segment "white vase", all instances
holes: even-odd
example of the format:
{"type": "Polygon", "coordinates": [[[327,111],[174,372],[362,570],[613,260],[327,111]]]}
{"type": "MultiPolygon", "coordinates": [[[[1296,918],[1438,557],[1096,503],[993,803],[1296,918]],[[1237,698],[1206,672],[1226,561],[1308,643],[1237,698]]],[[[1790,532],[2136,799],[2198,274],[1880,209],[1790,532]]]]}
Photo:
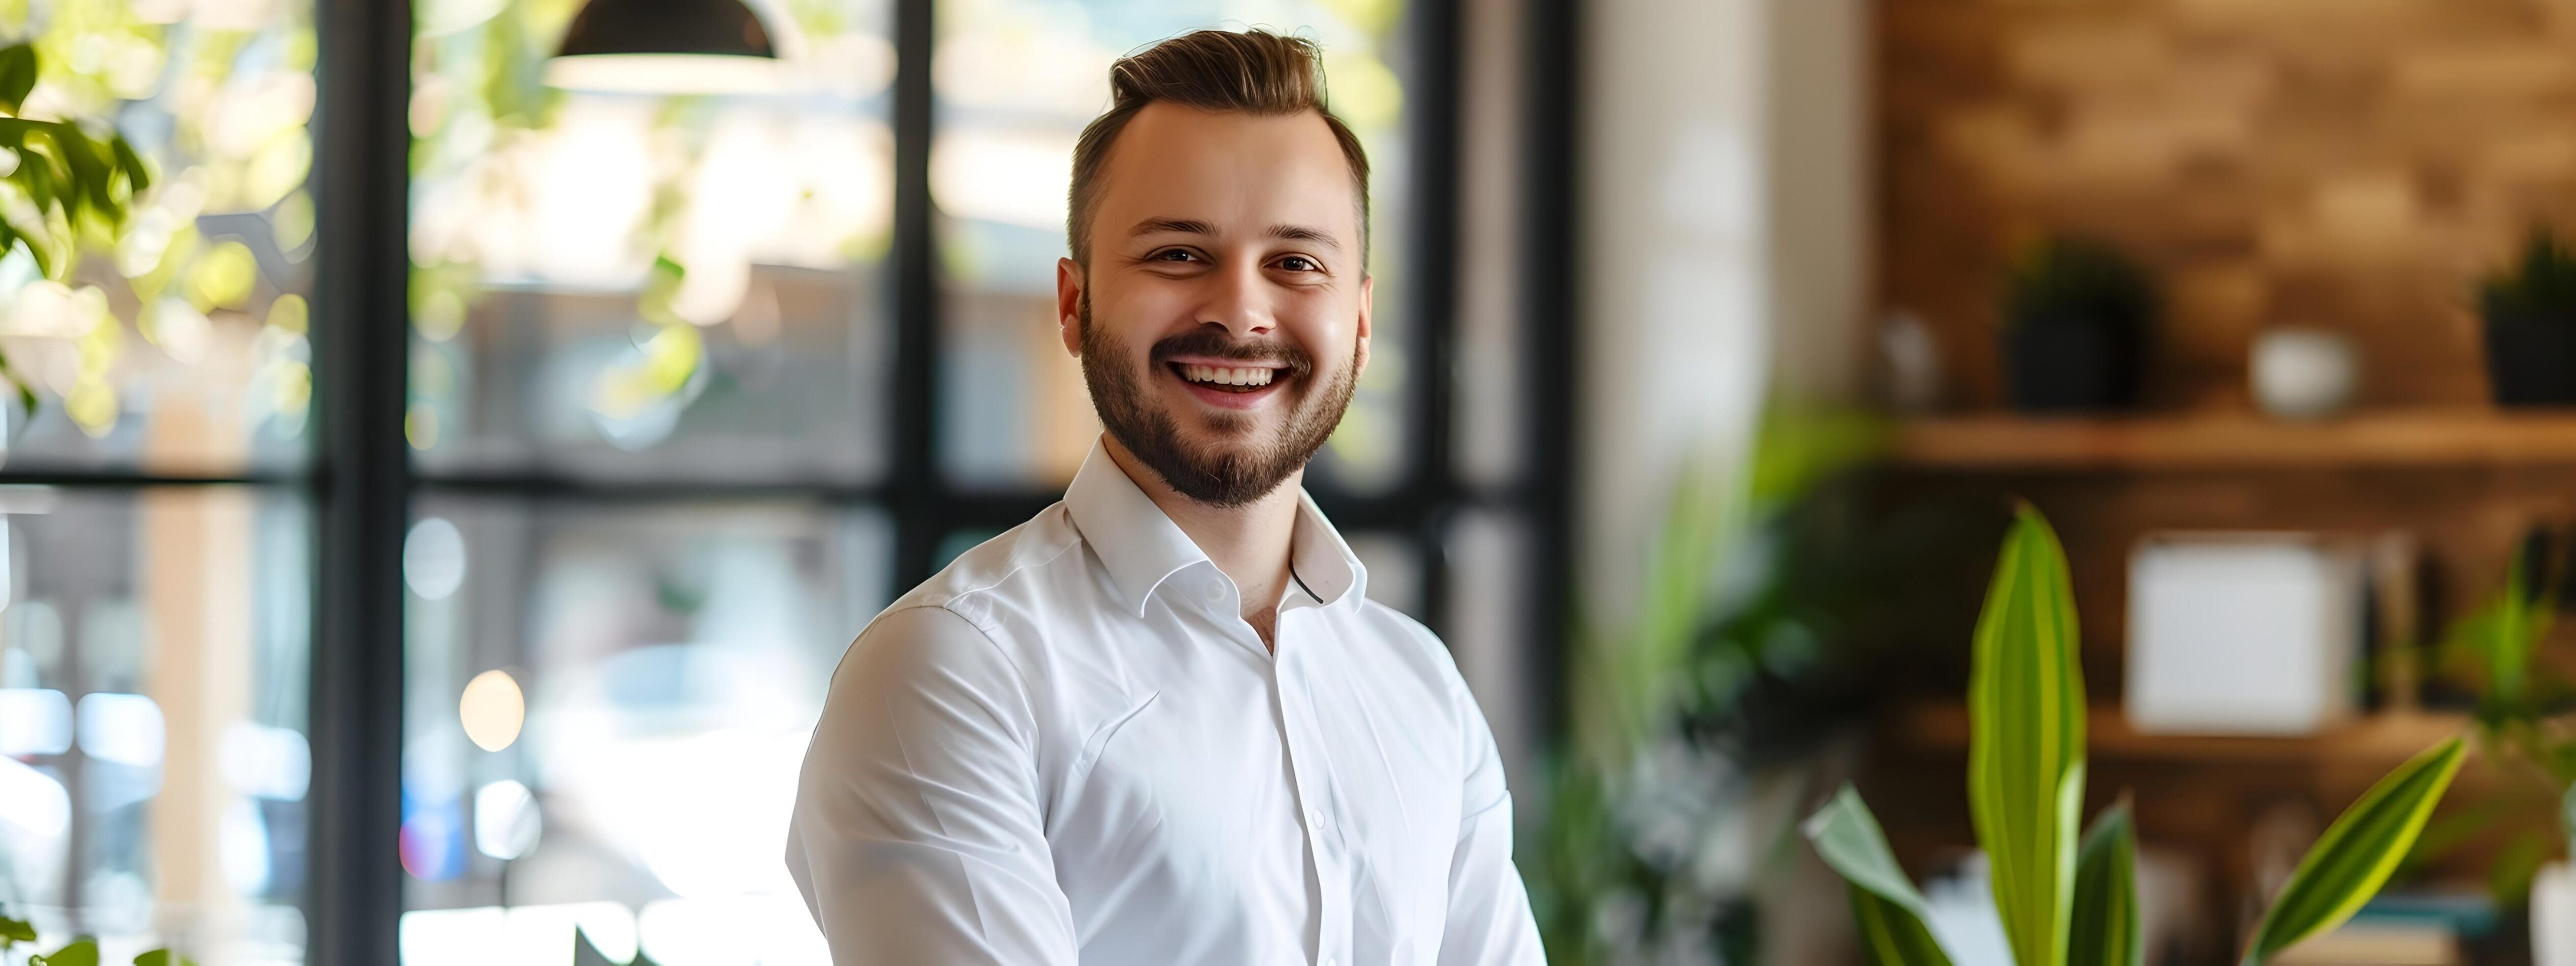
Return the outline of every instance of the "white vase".
{"type": "Polygon", "coordinates": [[[2546,866],[2535,876],[2530,893],[2530,915],[2533,933],[2534,966],[2576,966],[2576,869],[2564,862],[2555,862],[2546,866]]]}
{"type": "Polygon", "coordinates": [[[2338,413],[2351,401],[2358,381],[2358,355],[2350,338],[2340,333],[2318,329],[2289,327],[2268,330],[2257,336],[2252,348],[2250,367],[2254,394],[2262,410],[2276,417],[2288,419],[2317,419],[2338,413]]]}

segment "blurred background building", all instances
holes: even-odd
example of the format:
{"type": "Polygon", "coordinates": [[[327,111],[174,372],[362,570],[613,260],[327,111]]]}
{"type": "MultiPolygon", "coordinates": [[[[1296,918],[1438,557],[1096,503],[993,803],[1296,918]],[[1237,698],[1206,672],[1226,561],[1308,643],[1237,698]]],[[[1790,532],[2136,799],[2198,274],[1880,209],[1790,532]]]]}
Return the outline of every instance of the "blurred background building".
{"type": "Polygon", "coordinates": [[[2479,754],[2394,889],[2304,962],[2553,963],[2548,910],[2576,900],[2558,815],[2576,765],[2555,637],[2576,475],[2576,389],[2576,262],[2531,233],[2576,220],[2576,6],[2547,0],[625,0],[26,0],[0,4],[0,38],[33,45],[33,85],[0,121],[0,352],[26,398],[0,408],[0,914],[99,939],[113,963],[163,943],[224,963],[571,963],[576,928],[615,961],[786,966],[827,959],[779,858],[797,764],[841,649],[894,594],[1056,499],[1098,429],[1049,319],[1071,149],[1119,54],[1195,27],[1271,26],[1321,43],[1332,100],[1373,158],[1377,359],[1308,483],[1371,569],[1370,594],[1442,632],[1497,730],[1529,834],[1521,861],[1561,962],[1857,963],[1841,887],[1808,854],[1795,823],[1845,778],[1869,794],[1961,963],[2004,963],[1962,793],[1969,633],[2012,495],[2055,520],[2073,566],[2093,735],[2092,802],[2135,801],[2153,963],[2225,960],[2317,830],[2391,765],[2447,734],[2479,733],[2479,754]],[[50,217],[22,119],[120,134],[151,179],[139,192],[95,171],[119,218],[50,217]]]}

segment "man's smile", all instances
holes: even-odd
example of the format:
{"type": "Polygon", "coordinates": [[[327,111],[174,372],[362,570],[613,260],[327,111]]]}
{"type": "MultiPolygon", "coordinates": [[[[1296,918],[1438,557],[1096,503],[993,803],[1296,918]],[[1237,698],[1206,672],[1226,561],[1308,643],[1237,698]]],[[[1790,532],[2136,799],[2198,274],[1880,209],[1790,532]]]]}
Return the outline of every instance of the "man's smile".
{"type": "Polygon", "coordinates": [[[1293,380],[1289,367],[1282,363],[1225,359],[1216,357],[1185,356],[1166,360],[1162,366],[1164,371],[1179,382],[1195,397],[1206,404],[1227,409],[1246,410],[1254,408],[1293,380]]]}

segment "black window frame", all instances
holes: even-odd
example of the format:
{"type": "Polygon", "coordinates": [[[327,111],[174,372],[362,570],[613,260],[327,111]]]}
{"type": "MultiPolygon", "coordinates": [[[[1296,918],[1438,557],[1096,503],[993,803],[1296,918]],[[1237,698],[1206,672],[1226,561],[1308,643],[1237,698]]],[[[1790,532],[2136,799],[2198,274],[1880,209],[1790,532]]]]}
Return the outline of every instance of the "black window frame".
{"type": "MultiPolygon", "coordinates": [[[[404,881],[399,860],[405,598],[399,564],[415,493],[470,492],[593,500],[802,495],[832,506],[879,507],[893,520],[896,590],[928,578],[949,533],[1013,527],[1061,497],[1055,488],[970,489],[947,483],[938,462],[940,293],[929,163],[935,112],[930,58],[938,0],[892,0],[898,64],[894,84],[893,337],[889,471],[880,485],[779,487],[609,482],[551,474],[431,478],[416,473],[403,430],[410,345],[408,235],[412,15],[409,0],[313,0],[319,48],[313,186],[321,238],[314,265],[314,458],[303,472],[187,476],[126,472],[12,472],[0,467],[0,483],[103,489],[201,485],[248,486],[302,492],[315,510],[316,559],[309,729],[313,760],[307,851],[308,963],[396,963],[404,881]]],[[[1417,335],[1409,361],[1405,467],[1397,486],[1365,496],[1316,485],[1316,500],[1344,531],[1401,535],[1421,563],[1421,612],[1436,632],[1449,610],[1447,540],[1460,511],[1487,510],[1524,522],[1528,537],[1525,594],[1527,703],[1540,735],[1564,719],[1561,689],[1570,618],[1577,305],[1574,124],[1580,10],[1569,0],[1502,0],[1524,24],[1519,122],[1525,157],[1519,223],[1520,378],[1527,389],[1519,472],[1504,485],[1478,485],[1459,473],[1453,442],[1457,336],[1462,0],[1407,0],[1415,68],[1408,89],[1413,231],[1408,311],[1417,335]]]]}

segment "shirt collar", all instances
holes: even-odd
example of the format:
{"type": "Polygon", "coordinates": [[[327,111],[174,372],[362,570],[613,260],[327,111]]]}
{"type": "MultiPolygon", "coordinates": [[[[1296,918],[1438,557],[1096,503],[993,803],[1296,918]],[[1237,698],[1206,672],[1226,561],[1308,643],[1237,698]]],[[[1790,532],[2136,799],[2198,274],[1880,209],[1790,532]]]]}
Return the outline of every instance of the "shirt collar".
{"type": "MultiPolygon", "coordinates": [[[[1155,590],[1172,575],[1195,564],[1210,562],[1205,554],[1115,463],[1102,443],[1096,442],[1067,490],[1065,501],[1074,524],[1107,571],[1122,603],[1130,613],[1141,615],[1155,590]]],[[[1307,494],[1300,492],[1291,549],[1292,594],[1309,592],[1321,606],[1332,606],[1365,594],[1365,568],[1307,494]]]]}

